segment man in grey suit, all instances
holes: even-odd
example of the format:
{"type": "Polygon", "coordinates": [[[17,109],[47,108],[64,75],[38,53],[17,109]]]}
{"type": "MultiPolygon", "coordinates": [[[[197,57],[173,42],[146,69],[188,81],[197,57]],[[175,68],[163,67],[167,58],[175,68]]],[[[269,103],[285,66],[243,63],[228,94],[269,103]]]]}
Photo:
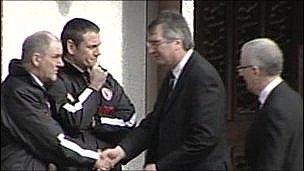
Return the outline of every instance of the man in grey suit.
{"type": "Polygon", "coordinates": [[[149,56],[155,59],[158,64],[169,66],[170,71],[164,81],[159,92],[153,111],[141,122],[139,126],[124,139],[113,149],[106,150],[102,153],[104,158],[114,164],[120,160],[126,163],[146,149],[148,149],[145,162],[144,170],[227,170],[227,163],[226,142],[224,136],[225,90],[221,79],[215,68],[204,58],[192,49],[193,45],[190,32],[186,22],[182,15],[168,11],[164,11],[148,26],[148,39],[147,45],[149,56]]]}
{"type": "Polygon", "coordinates": [[[289,87],[285,81],[281,77],[283,66],[283,55],[281,50],[275,42],[267,38],[259,38],[250,41],[244,44],[241,50],[240,62],[240,66],[238,67],[239,75],[243,77],[249,91],[258,96],[259,104],[255,119],[248,132],[246,143],[246,156],[250,169],[257,170],[303,170],[303,102],[301,96],[289,87]]]}

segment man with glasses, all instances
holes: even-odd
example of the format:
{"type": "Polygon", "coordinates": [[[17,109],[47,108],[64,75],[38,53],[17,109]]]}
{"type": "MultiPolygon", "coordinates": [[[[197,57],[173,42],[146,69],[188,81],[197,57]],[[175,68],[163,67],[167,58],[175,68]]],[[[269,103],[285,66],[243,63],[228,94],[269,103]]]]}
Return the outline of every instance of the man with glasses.
{"type": "Polygon", "coordinates": [[[153,58],[159,64],[168,66],[170,70],[162,85],[152,112],[146,115],[146,117],[135,130],[119,143],[119,145],[113,149],[107,149],[102,153],[103,157],[113,165],[121,160],[126,163],[146,149],[148,149],[145,162],[144,170],[216,170],[227,170],[227,157],[225,140],[224,135],[224,115],[226,111],[225,102],[225,90],[222,81],[215,68],[204,58],[192,49],[193,45],[190,32],[187,24],[182,15],[168,11],[164,11],[149,25],[147,45],[149,56],[153,58]]]}
{"type": "Polygon", "coordinates": [[[248,91],[258,96],[260,106],[256,114],[256,118],[248,132],[246,142],[246,156],[249,167],[253,170],[303,170],[303,102],[301,96],[291,88],[287,84],[280,76],[283,69],[283,55],[281,50],[275,42],[267,38],[257,38],[246,43],[242,46],[240,58],[240,66],[238,67],[239,75],[244,78],[248,91]]]}

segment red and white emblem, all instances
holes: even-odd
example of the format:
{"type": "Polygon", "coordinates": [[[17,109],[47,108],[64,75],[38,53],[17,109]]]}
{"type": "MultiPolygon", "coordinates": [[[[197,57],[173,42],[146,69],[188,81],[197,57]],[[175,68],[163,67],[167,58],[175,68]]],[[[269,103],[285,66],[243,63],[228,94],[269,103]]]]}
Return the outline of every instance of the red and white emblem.
{"type": "Polygon", "coordinates": [[[105,99],[108,101],[110,101],[112,99],[113,95],[113,94],[112,90],[111,90],[107,88],[102,88],[101,93],[102,91],[102,95],[104,98],[105,99]]]}

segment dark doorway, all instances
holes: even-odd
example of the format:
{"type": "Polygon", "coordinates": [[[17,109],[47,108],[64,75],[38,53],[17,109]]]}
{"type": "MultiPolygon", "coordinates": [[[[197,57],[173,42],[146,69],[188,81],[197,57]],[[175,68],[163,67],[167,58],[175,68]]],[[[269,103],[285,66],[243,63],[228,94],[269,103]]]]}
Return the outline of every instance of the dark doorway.
{"type": "Polygon", "coordinates": [[[238,76],[235,68],[238,64],[239,56],[239,50],[243,43],[254,38],[261,37],[267,37],[272,39],[277,42],[283,51],[285,59],[283,77],[292,87],[303,95],[303,33],[303,1],[213,1],[202,1],[196,0],[194,3],[194,26],[195,24],[194,33],[195,45],[196,49],[216,67],[220,74],[226,86],[228,107],[227,118],[228,123],[227,128],[227,136],[229,143],[231,158],[231,162],[234,170],[238,170],[242,168],[244,159],[243,148],[246,131],[252,120],[254,113],[256,97],[247,92],[244,82],[238,76]]]}

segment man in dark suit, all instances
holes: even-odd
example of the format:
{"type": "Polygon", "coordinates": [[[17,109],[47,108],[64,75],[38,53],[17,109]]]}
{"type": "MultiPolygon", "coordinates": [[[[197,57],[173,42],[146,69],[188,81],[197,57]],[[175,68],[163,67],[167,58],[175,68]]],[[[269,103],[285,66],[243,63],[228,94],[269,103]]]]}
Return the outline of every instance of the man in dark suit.
{"type": "Polygon", "coordinates": [[[257,111],[255,120],[248,132],[246,143],[246,156],[250,169],[257,170],[303,170],[303,102],[301,96],[289,87],[285,81],[280,77],[283,67],[283,55],[281,50],[275,42],[266,38],[258,38],[244,44],[241,51],[240,62],[240,66],[238,67],[239,75],[243,77],[246,83],[248,90],[258,96],[258,99],[260,104],[257,111]]]}
{"type": "Polygon", "coordinates": [[[225,91],[222,81],[215,68],[204,58],[194,51],[190,32],[186,22],[182,15],[167,11],[163,11],[148,27],[148,39],[147,45],[149,56],[155,59],[157,63],[168,66],[170,70],[161,87],[153,111],[141,122],[139,126],[124,139],[113,149],[107,149],[102,153],[104,158],[114,164],[120,160],[126,163],[146,149],[148,149],[145,162],[144,170],[227,170],[226,159],[226,144],[224,136],[225,91]]]}

